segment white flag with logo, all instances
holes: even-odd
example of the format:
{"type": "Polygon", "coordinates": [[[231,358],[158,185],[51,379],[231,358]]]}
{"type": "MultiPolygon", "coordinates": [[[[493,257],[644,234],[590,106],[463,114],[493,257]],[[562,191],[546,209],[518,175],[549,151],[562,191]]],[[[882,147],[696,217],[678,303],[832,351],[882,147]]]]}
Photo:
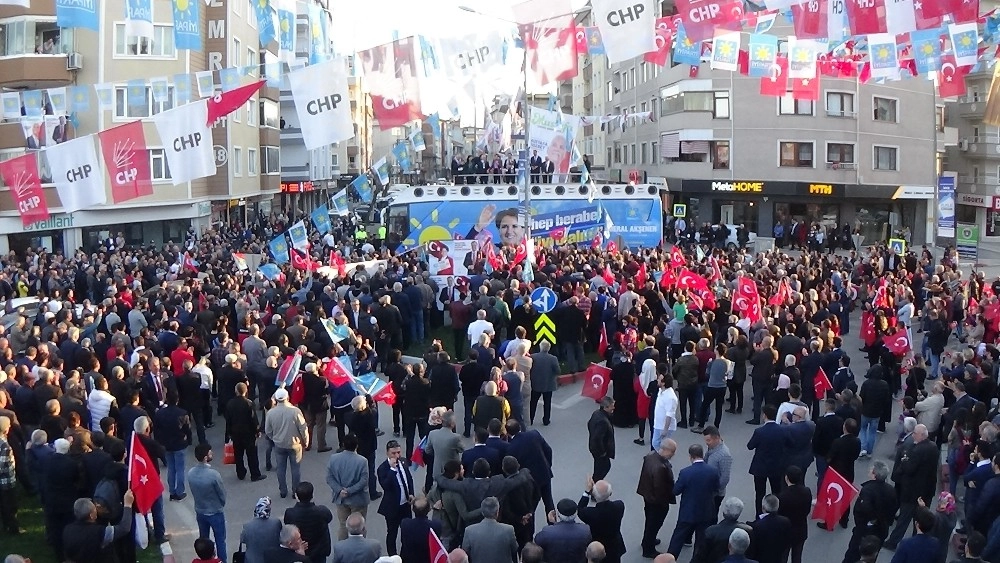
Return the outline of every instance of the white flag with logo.
{"type": "Polygon", "coordinates": [[[915,4],[913,0],[885,0],[885,19],[888,33],[895,35],[899,35],[913,31],[917,29],[915,4]]]}
{"type": "Polygon", "coordinates": [[[441,38],[438,40],[444,71],[448,77],[459,80],[491,73],[497,67],[503,63],[504,39],[497,30],[484,30],[477,34],[458,37],[441,38]]]}
{"type": "Polygon", "coordinates": [[[347,140],[354,136],[354,126],[352,120],[347,78],[344,61],[339,58],[327,62],[308,66],[287,74],[305,145],[308,150],[316,149],[330,144],[347,140]]]}
{"type": "Polygon", "coordinates": [[[106,203],[107,199],[104,177],[92,135],[52,145],[44,151],[64,212],[68,213],[106,203]]]}
{"type": "Polygon", "coordinates": [[[201,100],[155,115],[154,121],[163,146],[174,185],[179,184],[214,175],[216,168],[211,131],[208,125],[207,100],[201,100]]]}
{"type": "Polygon", "coordinates": [[[596,19],[609,64],[628,60],[656,50],[656,33],[655,26],[656,12],[653,3],[648,0],[592,0],[592,12],[596,19]]]}

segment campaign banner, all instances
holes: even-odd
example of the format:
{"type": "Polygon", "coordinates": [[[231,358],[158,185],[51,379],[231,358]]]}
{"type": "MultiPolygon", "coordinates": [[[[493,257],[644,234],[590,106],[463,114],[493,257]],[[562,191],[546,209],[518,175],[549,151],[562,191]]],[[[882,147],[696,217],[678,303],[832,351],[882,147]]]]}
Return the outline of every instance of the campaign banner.
{"type": "Polygon", "coordinates": [[[335,59],[319,64],[310,65],[288,74],[288,78],[305,145],[308,151],[352,138],[354,133],[345,64],[342,59],[335,59]]]}
{"type": "Polygon", "coordinates": [[[98,134],[105,166],[111,181],[111,191],[113,203],[118,203],[153,194],[150,163],[142,121],[135,121],[127,124],[102,131],[98,134]]]}
{"type": "Polygon", "coordinates": [[[47,149],[45,153],[64,212],[69,213],[82,209],[106,203],[107,199],[103,176],[94,142],[90,135],[82,138],[55,145],[47,149]]]}
{"type": "Polygon", "coordinates": [[[37,152],[30,152],[22,156],[0,162],[0,178],[9,189],[12,198],[24,226],[46,220],[50,217],[38,172],[37,152]]]}
{"type": "MultiPolygon", "coordinates": [[[[98,0],[56,0],[55,4],[56,16],[56,22],[59,28],[79,28],[90,29],[96,32],[99,31],[98,0]]],[[[27,7],[27,1],[25,1],[25,7],[27,7]]]]}
{"type": "Polygon", "coordinates": [[[591,207],[562,210],[557,212],[535,215],[530,220],[532,238],[540,238],[544,241],[550,240],[556,244],[563,244],[580,243],[592,240],[595,235],[603,224],[603,212],[596,206],[591,207]]]}
{"type": "Polygon", "coordinates": [[[497,30],[484,30],[480,33],[459,37],[438,38],[438,43],[443,69],[447,77],[458,80],[464,80],[490,73],[503,64],[504,44],[504,39],[497,30]]]}
{"type": "Polygon", "coordinates": [[[625,61],[632,58],[641,56],[656,49],[656,6],[648,0],[592,0],[592,11],[596,18],[596,22],[609,64],[625,61]]]}
{"type": "Polygon", "coordinates": [[[201,51],[202,47],[202,42],[200,20],[200,0],[172,0],[174,25],[173,30],[176,49],[201,51]]]}
{"type": "Polygon", "coordinates": [[[154,28],[152,20],[152,0],[126,0],[125,13],[125,33],[127,37],[139,37],[152,39],[154,34],[154,28]]]}
{"type": "Polygon", "coordinates": [[[453,240],[431,241],[426,246],[428,270],[431,276],[467,276],[470,268],[474,265],[481,247],[479,241],[474,239],[467,240],[453,240]]]}
{"type": "Polygon", "coordinates": [[[170,170],[172,182],[174,186],[202,178],[212,176],[216,173],[216,168],[211,129],[208,125],[208,101],[203,99],[191,104],[186,104],[156,115],[153,119],[163,146],[163,150],[170,170]]]}
{"type": "Polygon", "coordinates": [[[417,63],[414,53],[414,38],[410,37],[357,52],[372,99],[374,115],[380,129],[384,130],[395,127],[400,127],[411,121],[424,118],[421,112],[419,82],[417,74],[417,63]]]}
{"type": "Polygon", "coordinates": [[[296,19],[297,9],[295,0],[276,0],[276,9],[278,21],[279,38],[279,58],[281,61],[291,65],[295,63],[296,55],[296,44],[297,30],[296,19]]]}
{"type": "Polygon", "coordinates": [[[937,236],[941,238],[951,238],[955,237],[956,214],[956,178],[953,176],[940,176],[938,180],[938,205],[937,236]]]}
{"type": "Polygon", "coordinates": [[[529,125],[530,149],[538,151],[539,154],[547,156],[554,165],[554,174],[567,174],[572,164],[572,148],[579,126],[579,117],[564,115],[558,112],[545,110],[538,108],[531,108],[529,125]]]}

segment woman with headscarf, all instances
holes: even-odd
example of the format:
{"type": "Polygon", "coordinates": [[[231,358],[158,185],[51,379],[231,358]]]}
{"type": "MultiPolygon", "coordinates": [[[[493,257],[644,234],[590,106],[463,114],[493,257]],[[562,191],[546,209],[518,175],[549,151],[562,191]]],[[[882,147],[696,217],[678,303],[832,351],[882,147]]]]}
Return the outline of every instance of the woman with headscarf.
{"type": "Polygon", "coordinates": [[[647,420],[650,427],[650,433],[652,436],[652,421],[649,415],[651,401],[651,397],[649,393],[650,383],[657,381],[656,361],[652,359],[646,359],[641,366],[640,373],[634,378],[634,390],[636,394],[636,412],[639,420],[638,429],[638,438],[633,442],[638,445],[644,445],[644,437],[647,420]]]}
{"type": "Polygon", "coordinates": [[[239,539],[240,545],[239,549],[245,553],[245,563],[266,563],[265,553],[279,544],[279,536],[282,526],[280,519],[271,518],[271,499],[265,496],[260,498],[257,502],[254,509],[254,518],[244,524],[239,539]]]}

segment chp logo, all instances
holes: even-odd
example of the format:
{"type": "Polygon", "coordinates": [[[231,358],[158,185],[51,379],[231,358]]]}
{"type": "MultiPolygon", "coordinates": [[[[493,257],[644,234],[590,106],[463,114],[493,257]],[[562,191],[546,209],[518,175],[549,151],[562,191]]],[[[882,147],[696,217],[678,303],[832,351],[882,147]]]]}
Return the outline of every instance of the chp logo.
{"type": "Polygon", "coordinates": [[[606,16],[607,22],[613,27],[618,27],[630,23],[638,21],[645,10],[645,6],[642,3],[633,5],[633,6],[611,11],[606,16]]]}
{"type": "Polygon", "coordinates": [[[41,209],[43,205],[42,197],[37,193],[38,180],[35,173],[30,170],[22,170],[16,173],[11,183],[11,189],[14,193],[19,212],[23,215],[29,215],[36,210],[41,209]]]}
{"type": "Polygon", "coordinates": [[[307,103],[306,108],[307,113],[314,116],[318,115],[326,111],[335,111],[342,100],[342,96],[339,94],[331,94],[318,99],[312,100],[307,103]]]}
{"type": "Polygon", "coordinates": [[[138,177],[138,170],[135,166],[133,161],[135,156],[135,142],[130,138],[115,140],[112,153],[112,166],[117,172],[112,176],[117,185],[125,185],[134,182],[138,177]]]}
{"type": "Polygon", "coordinates": [[[66,175],[65,174],[67,181],[71,183],[81,181],[87,180],[90,176],[94,168],[89,164],[85,164],[81,166],[67,170],[66,175]]]}

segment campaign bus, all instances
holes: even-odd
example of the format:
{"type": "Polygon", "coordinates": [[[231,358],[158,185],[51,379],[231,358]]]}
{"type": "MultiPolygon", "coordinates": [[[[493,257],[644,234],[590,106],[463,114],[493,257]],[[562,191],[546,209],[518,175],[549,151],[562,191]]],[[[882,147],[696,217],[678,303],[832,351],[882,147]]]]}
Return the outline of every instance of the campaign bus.
{"type": "Polygon", "coordinates": [[[388,206],[387,227],[391,237],[400,242],[399,250],[404,251],[435,241],[474,239],[501,245],[516,245],[523,241],[526,225],[530,225],[530,234],[535,243],[550,247],[557,244],[590,244],[597,235],[610,227],[610,238],[621,247],[656,247],[663,238],[663,206],[667,198],[667,190],[663,185],[645,184],[549,185],[531,185],[530,204],[526,206],[521,195],[523,187],[511,185],[450,185],[402,186],[395,190],[388,206]]]}

